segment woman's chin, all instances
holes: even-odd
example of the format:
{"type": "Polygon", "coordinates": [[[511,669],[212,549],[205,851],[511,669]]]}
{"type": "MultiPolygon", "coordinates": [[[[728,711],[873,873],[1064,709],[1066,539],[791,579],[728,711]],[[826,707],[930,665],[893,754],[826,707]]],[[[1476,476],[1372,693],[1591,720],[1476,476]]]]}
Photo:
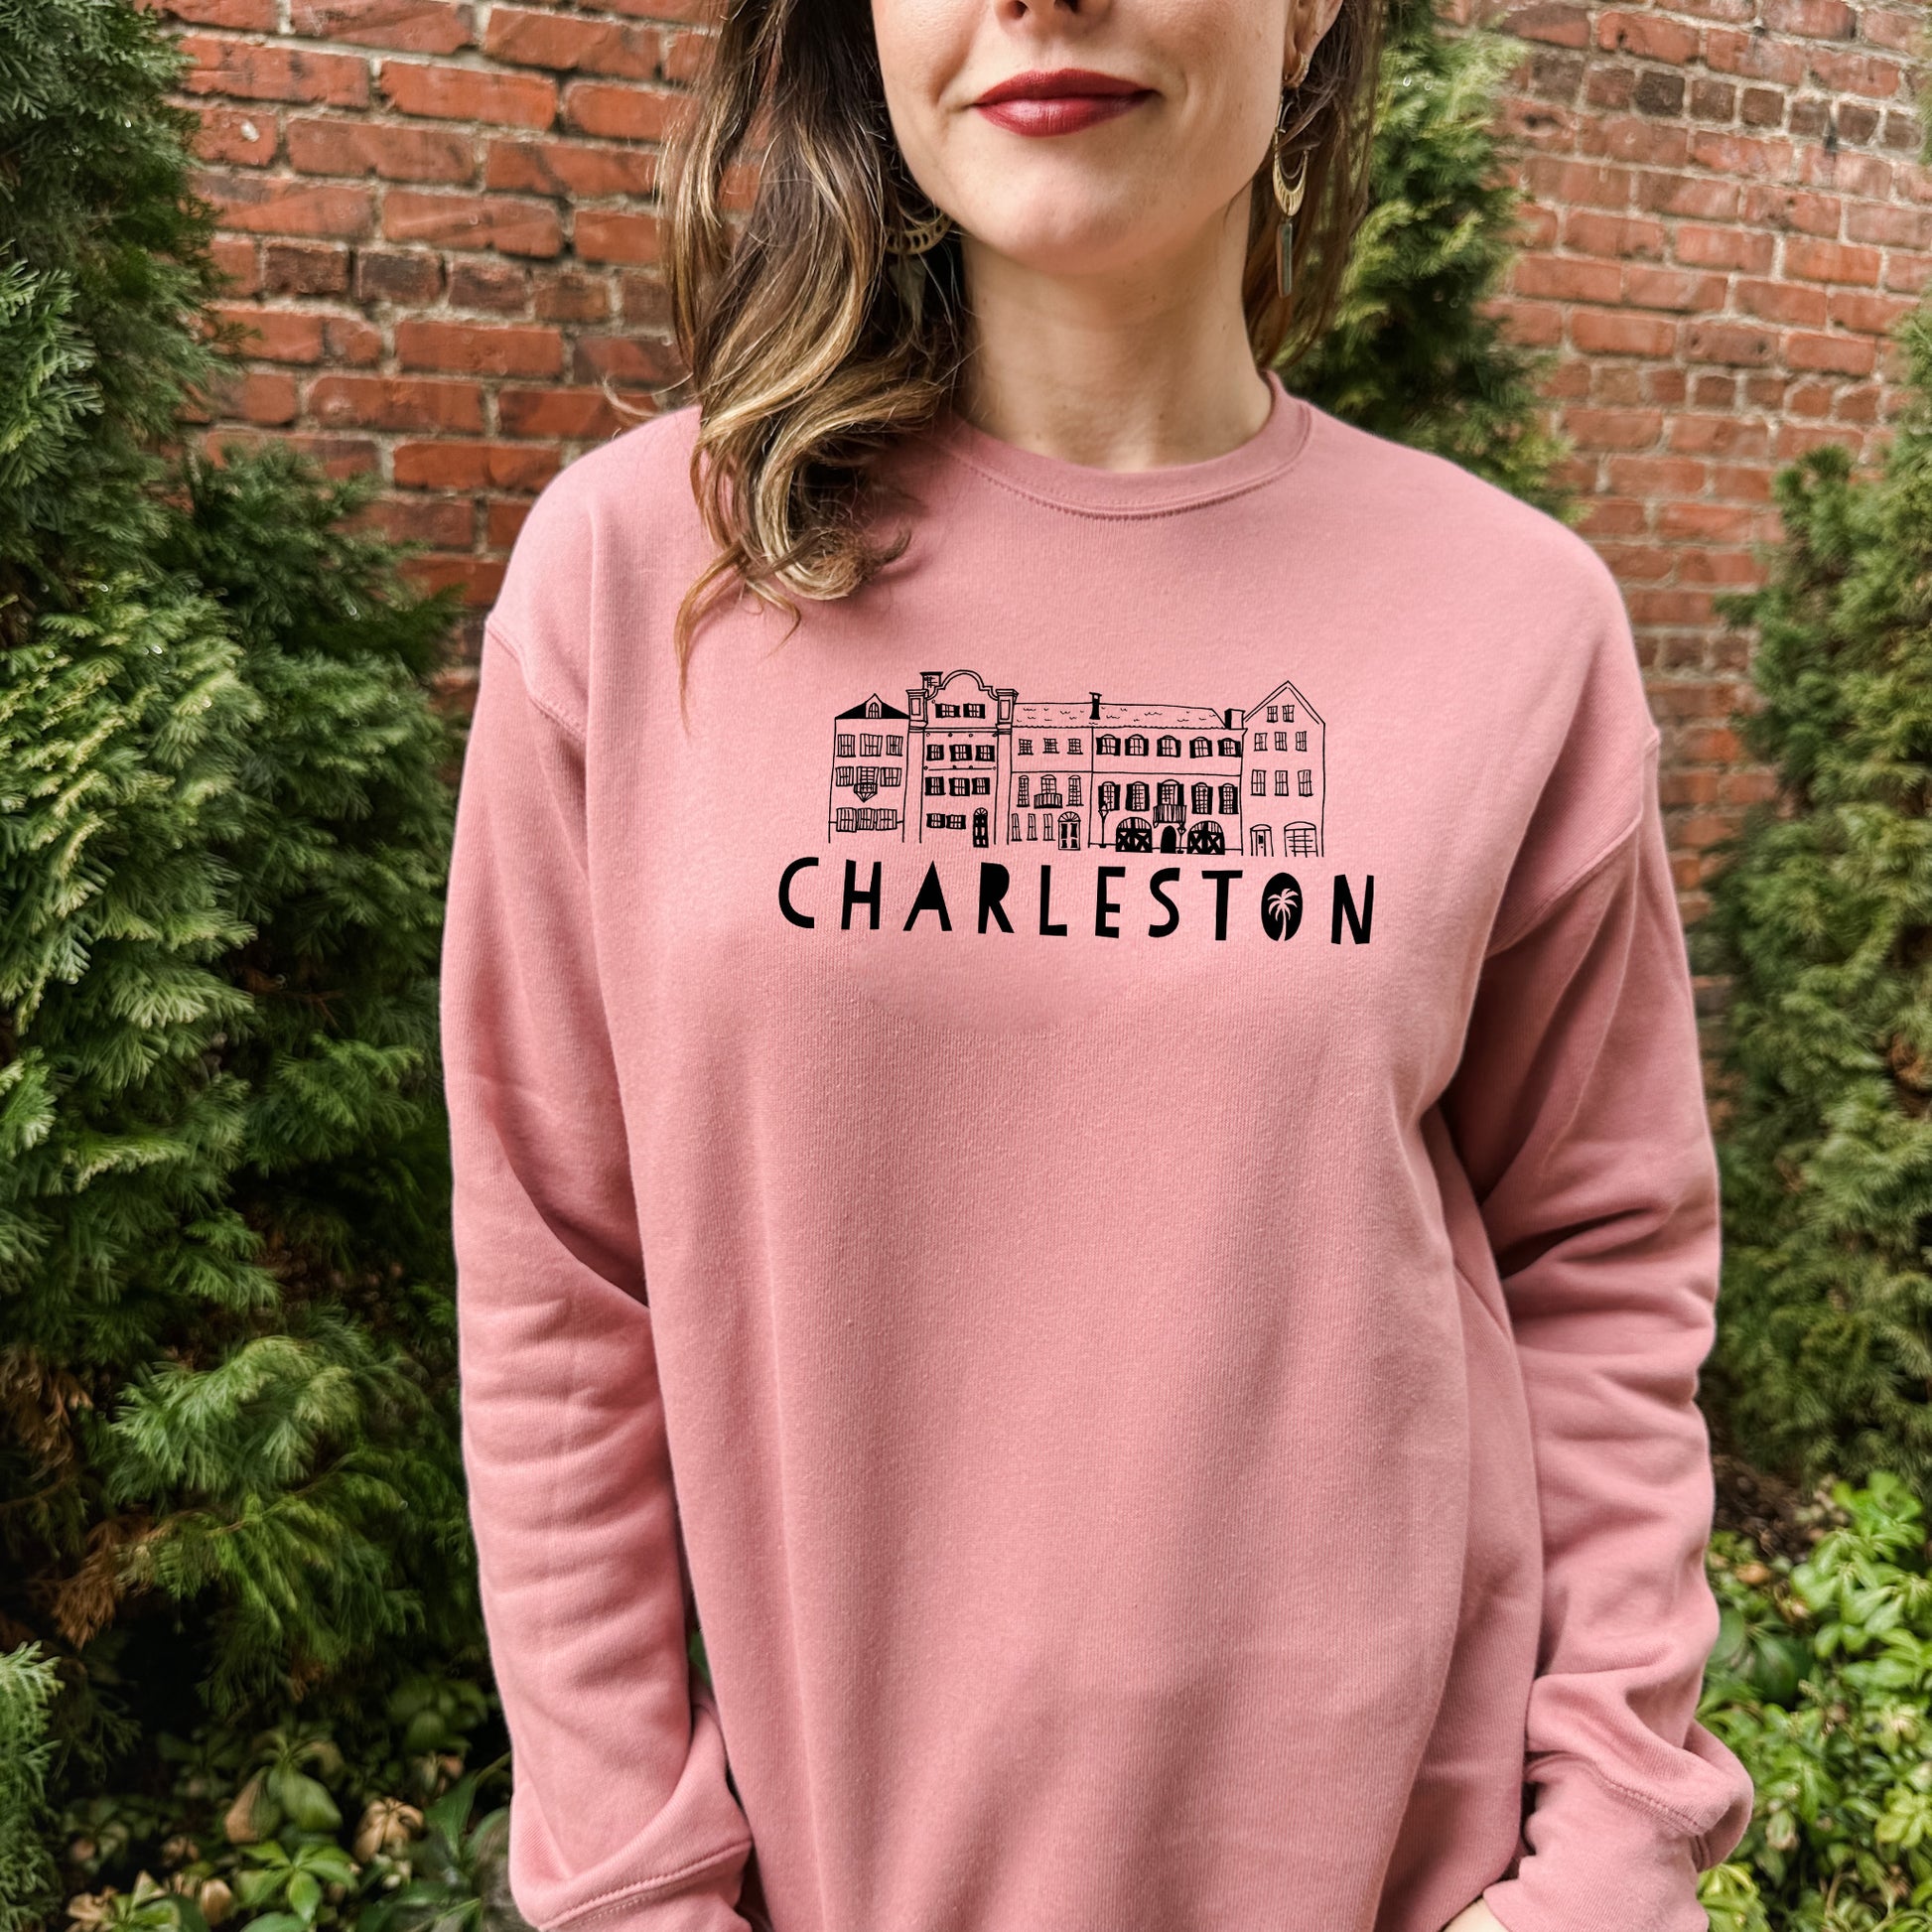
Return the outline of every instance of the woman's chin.
{"type": "Polygon", "coordinates": [[[963,223],[965,246],[976,246],[1010,268],[1035,275],[1074,281],[1112,277],[1146,266],[1163,253],[1142,217],[1125,214],[1098,216],[1089,221],[1067,222],[1062,209],[1052,220],[1035,223],[991,222],[978,226],[968,220],[963,223]]]}

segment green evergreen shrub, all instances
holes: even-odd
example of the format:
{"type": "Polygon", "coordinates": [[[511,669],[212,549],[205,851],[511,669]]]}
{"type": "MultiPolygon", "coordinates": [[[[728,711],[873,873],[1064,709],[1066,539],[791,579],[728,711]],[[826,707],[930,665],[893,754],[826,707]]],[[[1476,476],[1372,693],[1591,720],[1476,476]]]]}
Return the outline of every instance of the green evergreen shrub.
{"type": "Polygon", "coordinates": [[[1775,771],[1779,789],[1724,847],[1710,914],[1693,929],[1694,959],[1727,978],[1721,1135],[1726,1241],[1718,1343],[1707,1374],[1713,1416],[1727,1444],[1753,1463],[1806,1481],[1891,1469],[1923,1492],[1932,1473],[1932,317],[1917,315],[1902,333],[1916,396],[1875,476],[1860,479],[1837,446],[1821,448],[1778,476],[1775,492],[1784,533],[1762,590],[1728,601],[1728,614],[1757,627],[1752,704],[1733,721],[1746,749],[1775,771]]]}
{"type": "MultiPolygon", "coordinates": [[[[0,0],[0,1746],[36,1771],[0,1782],[0,1828],[44,1801],[57,1815],[68,1882],[106,1885],[140,1923],[187,1923],[181,1892],[133,1902],[128,1886],[220,1839],[261,1736],[320,1737],[361,1777],[396,1756],[394,1687],[484,1668],[456,1435],[446,1128],[436,1083],[436,972],[458,742],[425,689],[452,611],[407,589],[390,550],[358,529],[363,486],[330,483],[284,449],[211,460],[170,447],[217,363],[207,321],[208,212],[189,194],[189,118],[165,99],[184,65],[153,16],[119,0],[0,0]]],[[[460,1770],[467,1730],[446,1713],[408,1793],[426,1803],[460,1770]]],[[[8,1841],[9,1911],[48,1910],[56,1883],[8,1841]]]]}
{"type": "Polygon", "coordinates": [[[34,1902],[49,1895],[57,1876],[47,1842],[48,1810],[47,1776],[52,1753],[45,1716],[59,1689],[54,1664],[28,1643],[0,1656],[0,1932],[31,1932],[34,1902]]]}
{"type": "Polygon", "coordinates": [[[172,433],[184,396],[208,373],[216,338],[195,324],[213,289],[210,210],[188,192],[188,159],[193,117],[163,99],[181,61],[169,42],[134,7],[95,0],[0,0],[0,626],[2,641],[48,597],[60,603],[108,566],[139,563],[158,526],[159,508],[148,489],[157,472],[156,446],[172,433]]]}
{"type": "Polygon", "coordinates": [[[1493,305],[1514,254],[1521,194],[1506,178],[1496,127],[1499,88],[1522,58],[1522,42],[1493,27],[1446,28],[1427,0],[1392,0],[1379,83],[1369,206],[1345,270],[1337,323],[1286,378],[1297,392],[1361,428],[1444,456],[1540,506],[1562,514],[1569,505],[1552,477],[1562,447],[1547,427],[1538,385],[1550,358],[1510,338],[1493,305]]]}

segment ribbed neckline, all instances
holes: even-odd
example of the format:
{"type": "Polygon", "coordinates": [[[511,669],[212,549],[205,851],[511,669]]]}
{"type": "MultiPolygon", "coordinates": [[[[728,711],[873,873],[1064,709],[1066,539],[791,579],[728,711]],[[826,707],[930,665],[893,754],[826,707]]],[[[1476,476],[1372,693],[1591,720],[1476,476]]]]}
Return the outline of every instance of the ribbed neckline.
{"type": "Polygon", "coordinates": [[[930,433],[934,449],[995,481],[1040,502],[1083,514],[1124,517],[1162,515],[1213,503],[1261,485],[1286,471],[1302,453],[1309,436],[1312,414],[1307,404],[1287,391],[1275,369],[1262,370],[1273,396],[1269,414],[1258,432],[1232,450],[1198,462],[1134,470],[1110,470],[1081,465],[1013,445],[982,430],[952,409],[944,410],[930,433]]]}

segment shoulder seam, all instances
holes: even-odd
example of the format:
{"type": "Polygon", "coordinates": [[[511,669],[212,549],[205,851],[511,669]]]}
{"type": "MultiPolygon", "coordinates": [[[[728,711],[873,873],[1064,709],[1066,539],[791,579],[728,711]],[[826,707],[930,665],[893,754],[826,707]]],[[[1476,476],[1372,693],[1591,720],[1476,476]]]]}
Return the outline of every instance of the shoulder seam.
{"type": "Polygon", "coordinates": [[[503,625],[492,617],[485,621],[485,636],[494,638],[516,666],[524,693],[531,704],[582,747],[588,738],[586,728],[569,719],[535,690],[524,653],[503,625]]]}
{"type": "MultiPolygon", "coordinates": [[[[1554,906],[1585,884],[1627,847],[1641,829],[1649,800],[1640,794],[1630,816],[1593,855],[1581,863],[1557,886],[1548,891],[1507,936],[1492,939],[1482,955],[1484,962],[1521,941],[1554,906]]],[[[1646,773],[1661,742],[1661,734],[1654,725],[1638,760],[1638,775],[1646,773]]]]}

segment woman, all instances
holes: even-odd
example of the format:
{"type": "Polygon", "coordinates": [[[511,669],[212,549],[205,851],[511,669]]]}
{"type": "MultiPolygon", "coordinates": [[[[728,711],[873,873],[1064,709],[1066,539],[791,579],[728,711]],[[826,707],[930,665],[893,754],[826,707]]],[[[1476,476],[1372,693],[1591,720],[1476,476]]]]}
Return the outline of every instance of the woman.
{"type": "Polygon", "coordinates": [[[1717,1193],[1689,977],[1657,802],[1656,730],[1615,584],[1573,533],[1449,465],[1351,430],[1287,393],[1271,360],[1317,330],[1361,187],[1372,0],[733,0],[668,189],[671,295],[695,395],[571,466],[535,505],[488,622],[455,850],[443,997],[456,1184],[465,1442],[489,1637],[515,1753],[509,1880],[535,1925],[672,1932],[1694,1932],[1698,1875],[1738,1842],[1752,1802],[1743,1767],[1693,1716],[1718,1613],[1702,1569],[1713,1491],[1696,1386],[1717,1293],[1717,1193]],[[744,222],[720,210],[755,126],[767,145],[744,222]]]}

